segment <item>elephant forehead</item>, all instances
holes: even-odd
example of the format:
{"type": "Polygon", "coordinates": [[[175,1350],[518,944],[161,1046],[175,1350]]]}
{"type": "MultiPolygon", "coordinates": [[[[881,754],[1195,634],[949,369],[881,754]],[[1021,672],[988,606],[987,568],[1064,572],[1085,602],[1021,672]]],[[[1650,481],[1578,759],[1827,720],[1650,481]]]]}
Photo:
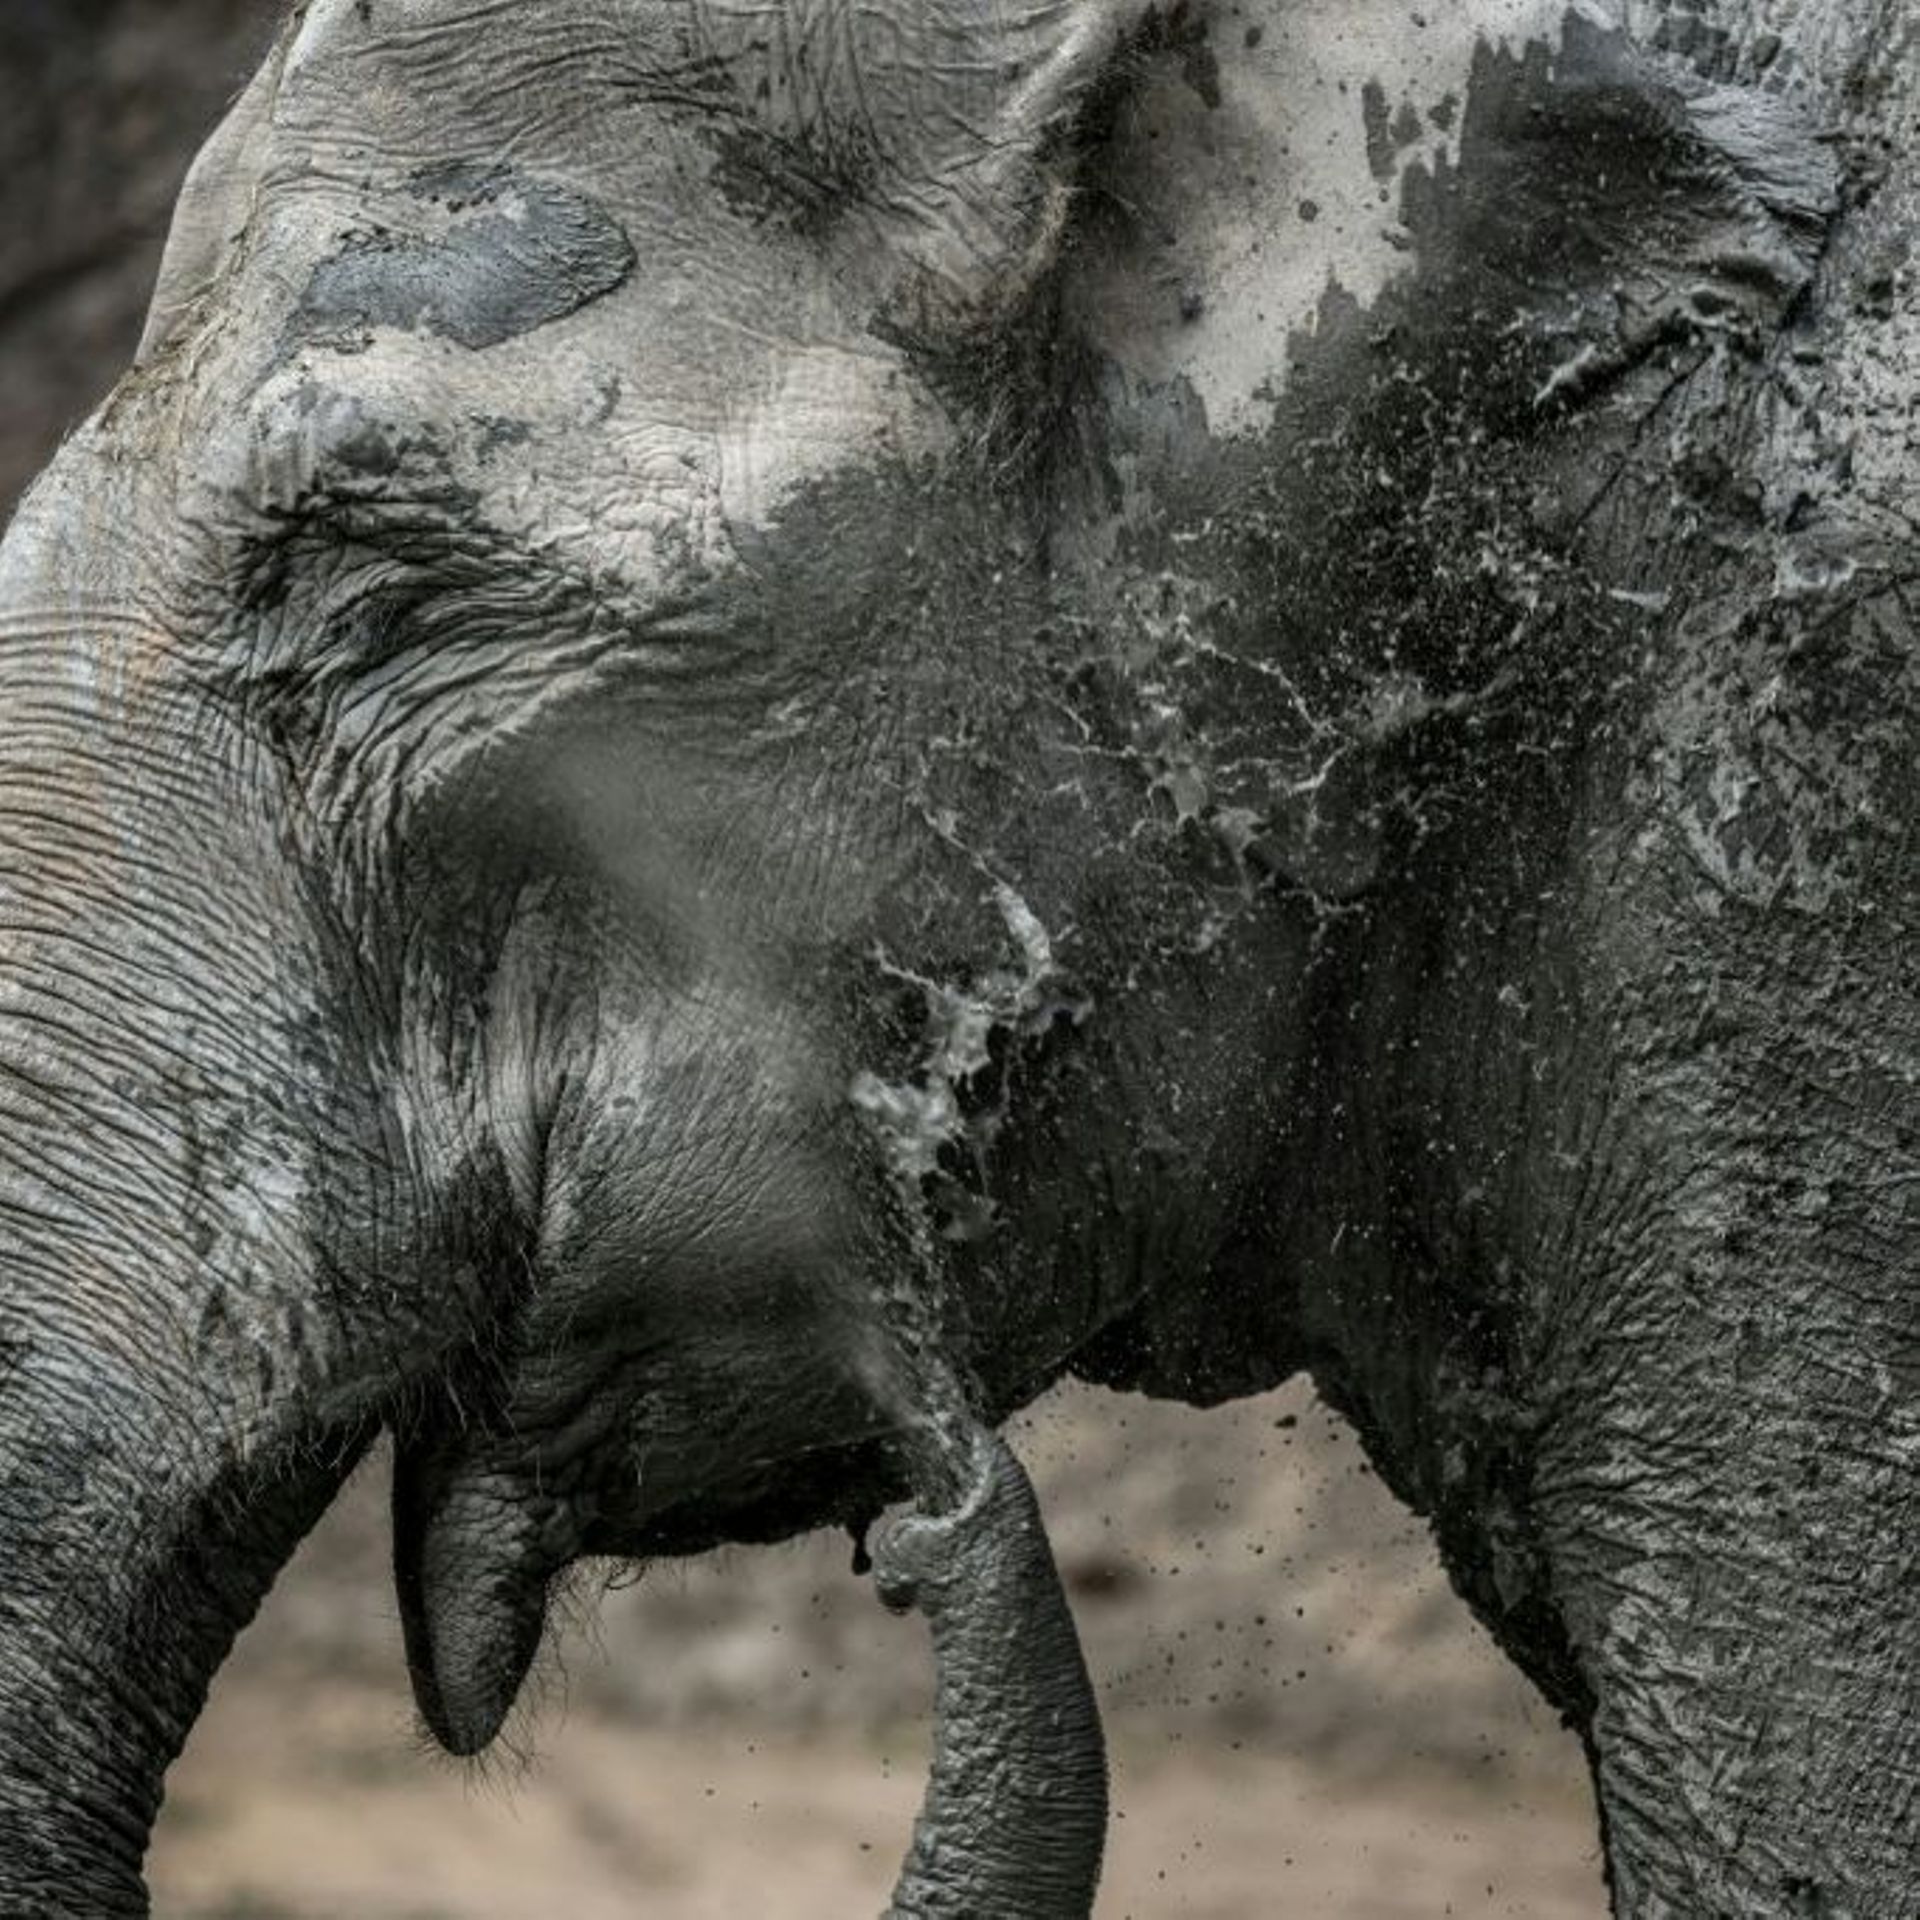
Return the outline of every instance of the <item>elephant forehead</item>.
{"type": "Polygon", "coordinates": [[[727,82],[691,60],[696,9],[675,5],[543,6],[539,34],[527,35],[523,9],[389,4],[310,6],[279,67],[242,239],[211,304],[220,376],[197,383],[199,474],[238,491],[240,508],[280,513],[337,496],[373,510],[382,489],[407,513],[423,499],[444,498],[494,531],[572,561],[583,577],[648,579],[670,560],[723,561],[730,527],[768,525],[789,493],[875,456],[910,456],[945,441],[941,414],[898,350],[875,336],[842,271],[794,220],[771,216],[738,179],[723,132],[737,116],[727,82]]]}
{"type": "Polygon", "coordinates": [[[729,562],[738,530],[770,527],[789,495],[855,465],[932,451],[949,438],[943,416],[899,349],[848,325],[823,266],[792,235],[707,208],[699,218],[634,197],[612,201],[518,167],[434,168],[405,175],[345,217],[334,189],[305,179],[273,189],[226,306],[250,317],[219,342],[229,375],[201,386],[193,481],[244,519],[345,502],[372,531],[387,513],[409,528],[432,507],[622,598],[645,597],[690,563],[708,574],[729,562]]]}
{"type": "Polygon", "coordinates": [[[1249,7],[1205,56],[1163,66],[1129,106],[1109,189],[1138,218],[1130,244],[1085,268],[1076,296],[1096,342],[1127,372],[1159,382],[1182,381],[1201,399],[1214,432],[1265,429],[1288,380],[1290,338],[1311,331],[1324,298],[1335,289],[1365,308],[1418,264],[1412,238],[1399,222],[1403,184],[1411,171],[1440,172],[1455,163],[1475,70],[1491,51],[1558,50],[1570,13],[1566,0],[1455,0],[1410,14],[1400,0],[1292,0],[1249,7]],[[1160,291],[1170,276],[1182,286],[1182,325],[1169,328],[1160,291]]]}

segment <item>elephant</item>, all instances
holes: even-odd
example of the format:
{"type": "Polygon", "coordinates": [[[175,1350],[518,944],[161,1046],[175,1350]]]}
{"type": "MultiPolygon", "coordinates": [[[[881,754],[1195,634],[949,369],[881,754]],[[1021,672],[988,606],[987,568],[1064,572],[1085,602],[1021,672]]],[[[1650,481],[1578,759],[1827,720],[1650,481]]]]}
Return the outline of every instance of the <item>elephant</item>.
{"type": "Polygon", "coordinates": [[[1036,1920],[1091,1910],[1106,1802],[1097,1713],[1031,1493],[994,1426],[1063,1376],[1209,1405],[1309,1372],[1437,1542],[1460,1593],[1587,1745],[1617,1915],[1904,1920],[1920,1917],[1920,985],[1913,968],[1920,652],[1915,643],[1920,44],[1895,0],[895,0],[303,0],[187,181],[135,366],[27,495],[0,551],[0,1565],[0,1907],[14,1914],[133,1915],[163,1781],[237,1632],[378,1433],[394,1442],[394,1572],[420,1716],[450,1752],[482,1751],[513,1706],[565,1569],[871,1525],[880,1597],[928,1617],[941,1679],[933,1778],[894,1912],[1036,1920]]]}

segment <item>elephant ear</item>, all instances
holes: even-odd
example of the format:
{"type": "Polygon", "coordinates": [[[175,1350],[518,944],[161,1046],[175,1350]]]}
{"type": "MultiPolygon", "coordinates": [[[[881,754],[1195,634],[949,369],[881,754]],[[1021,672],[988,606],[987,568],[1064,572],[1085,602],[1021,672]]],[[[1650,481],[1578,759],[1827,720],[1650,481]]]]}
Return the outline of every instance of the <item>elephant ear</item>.
{"type": "Polygon", "coordinates": [[[905,0],[885,6],[809,0],[769,9],[762,0],[722,0],[694,9],[697,70],[718,75],[746,111],[731,122],[729,159],[736,184],[775,197],[810,223],[872,314],[906,332],[936,335],[976,331],[1016,309],[1054,259],[1071,194],[1068,138],[1078,113],[1147,9],[1146,0],[905,0]]]}
{"type": "MultiPolygon", "coordinates": [[[[1052,552],[1079,558],[1154,724],[1134,745],[1177,801],[1182,824],[1208,826],[1311,894],[1336,903],[1366,891],[1437,818],[1425,772],[1467,733],[1498,724],[1567,545],[1605,529],[1623,464],[1666,439],[1642,431],[1680,371],[1766,351],[1808,288],[1835,203],[1835,166],[1819,125],[1795,92],[1715,85],[1560,0],[1501,0],[1407,14],[1401,0],[1245,0],[1233,8],[1170,5],[1150,12],[1081,147],[1077,196],[1059,258],[1060,365],[1080,370],[1072,444],[1057,435],[1056,478],[1068,478],[1052,552]]],[[[1646,586],[1644,546],[1625,535],[1604,560],[1623,606],[1646,586]]]]}

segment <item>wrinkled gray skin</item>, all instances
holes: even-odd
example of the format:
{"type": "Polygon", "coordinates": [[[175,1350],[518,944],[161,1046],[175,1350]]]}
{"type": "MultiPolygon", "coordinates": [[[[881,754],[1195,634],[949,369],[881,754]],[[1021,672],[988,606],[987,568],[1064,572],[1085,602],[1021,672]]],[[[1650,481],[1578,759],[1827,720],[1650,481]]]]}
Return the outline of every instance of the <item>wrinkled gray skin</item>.
{"type": "Polygon", "coordinates": [[[1061,1913],[1085,1909],[1098,1795],[1052,1808],[969,1755],[1031,1755],[1062,1700],[1079,1780],[1099,1771],[1078,1656],[1025,1499],[981,1492],[977,1431],[1066,1371],[1206,1402],[1311,1371],[1439,1539],[1461,1591],[1589,1742],[1619,1914],[1907,1920],[1920,1912],[1920,1384],[1915,630],[1920,50],[1899,0],[1624,0],[1608,15],[1536,1],[1243,0],[1208,10],[950,0],[309,0],[189,185],[140,364],[29,497],[0,556],[0,1566],[0,1906],[10,1913],[131,1914],[160,1785],[233,1635],[377,1429],[396,1435],[396,1570],[422,1714],[456,1752],[492,1738],[538,1645],[549,1582],[580,1555],[660,1556],[923,1505],[918,1591],[942,1654],[940,1755],[898,1909],[1012,1912],[991,1889],[1071,1855],[1061,1913]],[[1025,1613],[1034,1657],[984,1683],[978,1653],[1025,1613]]]}
{"type": "Polygon", "coordinates": [[[892,1524],[875,1545],[874,1574],[881,1598],[898,1612],[918,1608],[931,1622],[940,1675],[934,1776],[890,1915],[896,1920],[965,1920],[979,1914],[1021,1914],[1031,1920],[1064,1920],[1089,1913],[1098,1883],[1108,1810],[1105,1754],[1096,1702],[1032,1489],[1005,1442],[980,1433],[970,1448],[970,1473],[960,1504],[938,1515],[918,1514],[892,1524]]]}

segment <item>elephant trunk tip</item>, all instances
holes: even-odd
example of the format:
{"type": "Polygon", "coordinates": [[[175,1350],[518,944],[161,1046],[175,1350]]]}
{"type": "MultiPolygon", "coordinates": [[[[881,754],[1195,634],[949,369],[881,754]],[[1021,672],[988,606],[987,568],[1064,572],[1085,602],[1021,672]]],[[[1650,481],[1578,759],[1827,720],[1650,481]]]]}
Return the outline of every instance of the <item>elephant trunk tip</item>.
{"type": "Polygon", "coordinates": [[[394,1567],[408,1668],[422,1721],[437,1744],[454,1757],[474,1758],[496,1741],[520,1694],[544,1638],[550,1566],[536,1529],[520,1504],[487,1496],[444,1472],[444,1462],[415,1462],[402,1455],[395,1464],[394,1567]]]}

